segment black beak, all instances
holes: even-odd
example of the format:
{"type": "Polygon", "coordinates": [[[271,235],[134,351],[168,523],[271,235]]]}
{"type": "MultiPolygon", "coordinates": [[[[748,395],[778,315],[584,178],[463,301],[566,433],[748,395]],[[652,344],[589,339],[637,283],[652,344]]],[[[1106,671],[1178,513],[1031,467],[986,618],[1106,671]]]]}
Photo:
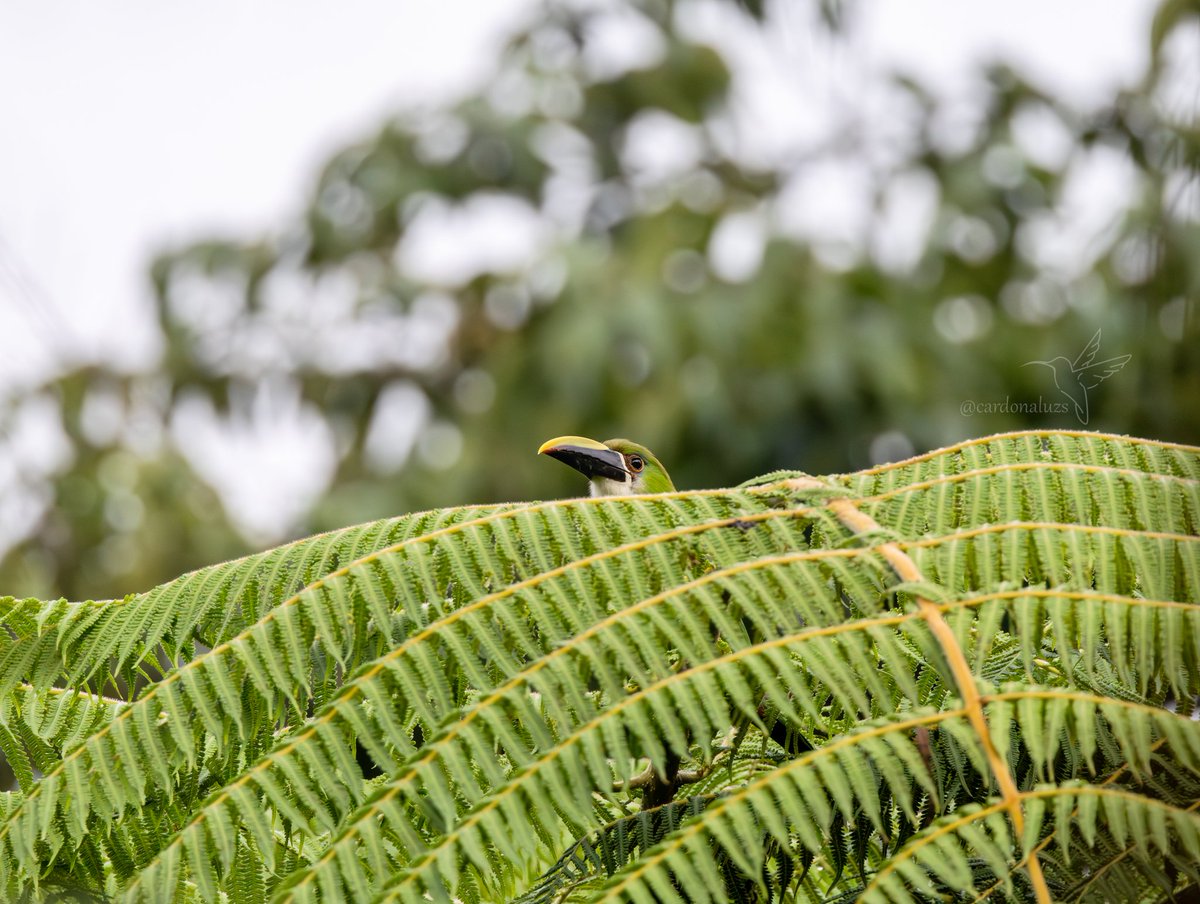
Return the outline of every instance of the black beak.
{"type": "Polygon", "coordinates": [[[598,477],[624,482],[628,477],[623,455],[610,449],[567,444],[544,447],[539,451],[568,465],[590,479],[598,477]]]}

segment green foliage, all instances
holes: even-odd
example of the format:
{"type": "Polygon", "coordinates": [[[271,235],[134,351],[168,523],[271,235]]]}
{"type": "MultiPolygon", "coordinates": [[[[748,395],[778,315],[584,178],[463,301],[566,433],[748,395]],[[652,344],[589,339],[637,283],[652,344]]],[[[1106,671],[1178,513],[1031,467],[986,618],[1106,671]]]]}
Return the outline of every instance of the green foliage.
{"type": "Polygon", "coordinates": [[[1200,725],[1188,712],[1200,691],[1200,449],[1100,434],[1028,432],[979,439],[893,465],[826,478],[780,473],[739,488],[434,511],[347,528],[186,575],[147,593],[105,603],[6,599],[0,612],[0,745],[21,783],[0,799],[0,881],[8,898],[39,900],[60,892],[125,901],[680,901],[1164,900],[1200,883],[1200,725]]]}

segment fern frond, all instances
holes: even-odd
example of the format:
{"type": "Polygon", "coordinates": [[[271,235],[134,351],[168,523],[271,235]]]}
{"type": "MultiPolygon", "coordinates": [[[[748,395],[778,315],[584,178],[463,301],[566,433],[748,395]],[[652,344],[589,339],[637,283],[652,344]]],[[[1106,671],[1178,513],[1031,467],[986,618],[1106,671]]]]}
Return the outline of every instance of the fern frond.
{"type": "Polygon", "coordinates": [[[858,895],[980,894],[1043,899],[1196,882],[1179,856],[1195,839],[1188,792],[1200,776],[1198,724],[1169,709],[1200,695],[1200,451],[1099,434],[1036,432],[983,438],[883,468],[820,479],[787,472],[734,489],[445,510],[362,525],[199,571],[134,598],[87,603],[0,600],[0,746],[24,789],[0,800],[0,883],[9,893],[69,884],[126,900],[516,900],[848,900],[858,895]],[[1129,849],[1129,826],[1156,836],[1143,853],[1176,870],[1165,880],[1129,849]],[[1072,869],[1077,861],[1105,875],[1086,887],[1072,869]],[[360,764],[368,755],[382,775],[367,780],[360,764]]]}

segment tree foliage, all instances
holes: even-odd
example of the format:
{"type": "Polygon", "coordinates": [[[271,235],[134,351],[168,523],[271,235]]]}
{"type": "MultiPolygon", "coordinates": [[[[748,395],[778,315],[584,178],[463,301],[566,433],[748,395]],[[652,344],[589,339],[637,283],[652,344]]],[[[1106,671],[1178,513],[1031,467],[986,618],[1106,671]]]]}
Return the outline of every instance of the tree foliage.
{"type": "Polygon", "coordinates": [[[64,893],[125,901],[680,901],[1166,900],[1200,883],[1200,725],[1189,712],[1200,690],[1200,448],[1089,433],[1027,432],[978,439],[891,465],[827,478],[780,471],[738,488],[439,510],[358,525],[185,575],[147,593],[111,602],[3,600],[0,645],[1,746],[22,786],[0,797],[0,881],[9,900],[64,893]]]}
{"type": "MultiPolygon", "coordinates": [[[[1153,61],[1140,84],[1086,111],[1000,63],[979,72],[979,102],[966,121],[938,87],[895,72],[871,86],[877,101],[826,139],[779,159],[757,141],[765,123],[745,115],[748,53],[765,52],[777,21],[757,3],[726,7],[679,3],[550,5],[509,43],[488,86],[452,108],[405,112],[331,159],[315,183],[304,216],[261,238],[217,237],[165,252],[152,268],[165,353],[154,373],[127,375],[108,364],[75,370],[0,409],[4,427],[15,429],[29,407],[52,405],[65,430],[69,461],[34,463],[19,476],[27,509],[41,513],[0,572],[6,590],[46,595],[121,594],[247,548],[214,496],[185,411],[209,411],[227,430],[275,430],[266,399],[284,397],[320,427],[308,444],[330,443],[335,473],[291,531],[459,502],[529,498],[547,491],[530,449],[561,432],[635,436],[660,452],[680,486],[715,486],[797,462],[812,471],[849,470],[984,432],[1032,426],[1078,426],[1071,410],[1046,412],[1041,402],[1063,403],[1049,372],[1023,363],[1075,354],[1102,328],[1105,355],[1132,355],[1123,372],[1094,390],[1092,427],[1188,442],[1199,440],[1197,110],[1185,87],[1195,19],[1188,3],[1163,2],[1148,38],[1153,61]],[[437,228],[460,229],[488,214],[531,236],[529,254],[432,271],[420,245],[437,228]],[[1097,171],[1116,172],[1126,194],[1083,247],[1063,250],[1097,171]],[[823,182],[856,195],[861,215],[849,233],[805,223],[823,182]],[[603,50],[614,32],[645,53],[615,64],[603,50]]],[[[827,4],[813,17],[832,39],[854,18],[854,6],[827,4]]]]}

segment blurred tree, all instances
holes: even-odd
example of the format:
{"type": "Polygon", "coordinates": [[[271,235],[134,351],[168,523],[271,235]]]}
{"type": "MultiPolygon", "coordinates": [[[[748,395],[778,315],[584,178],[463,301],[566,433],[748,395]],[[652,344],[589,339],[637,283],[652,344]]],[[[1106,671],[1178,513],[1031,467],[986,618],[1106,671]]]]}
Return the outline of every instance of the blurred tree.
{"type": "MultiPolygon", "coordinates": [[[[0,590],[78,596],[131,591],[287,531],[300,533],[416,508],[583,492],[563,469],[548,468],[532,454],[540,441],[558,433],[635,436],[660,452],[680,487],[726,484],[784,465],[819,472],[855,468],[988,432],[1021,427],[1079,425],[1046,369],[1023,367],[1031,358],[1075,357],[1101,328],[1104,355],[1132,355],[1122,373],[1091,391],[1091,428],[1197,443],[1200,437],[1200,112],[1188,82],[1200,42],[1195,5],[1166,0],[1148,37],[1152,62],[1141,85],[1098,110],[1081,111],[999,64],[987,69],[974,121],[931,88],[896,72],[871,89],[873,101],[802,153],[768,154],[757,139],[765,123],[742,103],[747,57],[777,23],[757,4],[553,4],[508,46],[488,87],[454,108],[405,113],[329,162],[314,188],[305,218],[273,238],[205,241],[164,254],[152,267],[166,352],[155,374],[69,373],[37,393],[58,400],[71,461],[27,479],[42,495],[46,513],[0,568],[0,590]],[[240,538],[200,474],[212,478],[197,425],[271,427],[270,399],[283,399],[312,428],[293,447],[327,444],[331,476],[311,467],[303,496],[258,535],[240,538]],[[1118,174],[1124,198],[1090,233],[1079,223],[1098,171],[1118,174]],[[830,192],[862,215],[850,224],[824,222],[830,192]],[[112,409],[113,424],[101,440],[87,430],[88,412],[112,409]]],[[[813,26],[838,31],[854,7],[814,4],[813,26]]]]}

